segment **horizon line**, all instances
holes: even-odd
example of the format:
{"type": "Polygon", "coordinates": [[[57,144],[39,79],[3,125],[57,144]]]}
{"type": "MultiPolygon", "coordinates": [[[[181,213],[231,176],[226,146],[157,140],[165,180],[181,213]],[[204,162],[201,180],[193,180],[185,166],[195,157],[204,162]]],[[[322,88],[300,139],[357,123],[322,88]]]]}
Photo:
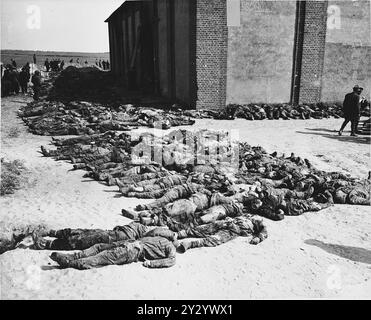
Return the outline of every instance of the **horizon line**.
{"type": "Polygon", "coordinates": [[[109,53],[109,51],[100,52],[96,51],[70,51],[52,50],[41,50],[23,49],[5,49],[1,48],[0,51],[24,51],[41,52],[51,52],[68,53],[109,53]]]}

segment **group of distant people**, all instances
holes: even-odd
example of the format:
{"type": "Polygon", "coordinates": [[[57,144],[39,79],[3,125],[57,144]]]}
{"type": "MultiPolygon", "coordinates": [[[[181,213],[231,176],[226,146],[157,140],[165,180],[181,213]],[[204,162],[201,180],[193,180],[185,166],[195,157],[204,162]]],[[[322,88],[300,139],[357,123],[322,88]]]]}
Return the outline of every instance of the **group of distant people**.
{"type": "MultiPolygon", "coordinates": [[[[16,60],[11,59],[11,63],[6,65],[1,64],[1,97],[5,97],[14,94],[19,94],[20,90],[24,94],[28,94],[28,87],[30,80],[33,85],[33,90],[34,94],[33,96],[34,100],[38,100],[40,95],[41,83],[41,74],[37,69],[34,73],[31,78],[31,67],[28,61],[18,72],[16,60]]],[[[34,54],[34,61],[36,60],[36,56],[34,54]]]]}
{"type": "Polygon", "coordinates": [[[102,69],[105,70],[109,70],[110,68],[110,64],[108,60],[107,61],[103,60],[100,59],[98,62],[97,58],[95,62],[96,66],[97,66],[102,69]]]}
{"type": "MultiPolygon", "coordinates": [[[[95,61],[95,65],[100,68],[104,70],[109,70],[110,68],[110,64],[108,60],[103,60],[99,59],[99,62],[97,58],[95,61]]],[[[81,65],[80,59],[78,58],[77,58],[75,63],[81,65]]],[[[72,57],[69,61],[70,64],[74,63],[74,59],[72,57]]],[[[84,63],[86,67],[89,63],[86,59],[84,62],[84,63]]]]}
{"type": "MultiPolygon", "coordinates": [[[[42,79],[40,71],[36,70],[32,75],[30,63],[28,62],[19,70],[16,62],[12,57],[10,63],[5,65],[1,63],[1,97],[5,97],[14,94],[19,94],[20,90],[24,94],[28,94],[28,88],[30,81],[33,85],[34,99],[39,100],[42,79]]],[[[47,57],[44,63],[46,72],[52,71],[57,72],[62,71],[65,65],[65,61],[60,59],[55,59],[49,60],[47,57]]],[[[108,60],[96,59],[95,64],[98,67],[104,70],[110,70],[110,64],[108,60]]],[[[35,66],[37,61],[36,54],[33,54],[33,62],[35,66]]],[[[79,58],[77,58],[76,63],[80,64],[79,58]]],[[[85,60],[85,65],[87,65],[89,61],[85,60]]],[[[68,62],[73,63],[73,58],[68,62]]]]}
{"type": "Polygon", "coordinates": [[[44,63],[44,67],[45,66],[47,72],[52,71],[56,72],[61,71],[64,69],[65,62],[63,61],[65,60],[55,59],[49,61],[47,57],[44,63]]]}

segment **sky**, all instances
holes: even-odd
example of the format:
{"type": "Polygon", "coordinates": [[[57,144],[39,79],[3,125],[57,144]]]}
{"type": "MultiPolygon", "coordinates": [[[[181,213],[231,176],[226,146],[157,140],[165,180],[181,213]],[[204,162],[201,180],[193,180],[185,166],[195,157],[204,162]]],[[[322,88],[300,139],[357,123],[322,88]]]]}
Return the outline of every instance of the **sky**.
{"type": "Polygon", "coordinates": [[[108,29],[108,25],[103,21],[116,9],[125,1],[123,0],[1,0],[1,49],[33,50],[52,51],[85,52],[109,52],[108,29]]]}

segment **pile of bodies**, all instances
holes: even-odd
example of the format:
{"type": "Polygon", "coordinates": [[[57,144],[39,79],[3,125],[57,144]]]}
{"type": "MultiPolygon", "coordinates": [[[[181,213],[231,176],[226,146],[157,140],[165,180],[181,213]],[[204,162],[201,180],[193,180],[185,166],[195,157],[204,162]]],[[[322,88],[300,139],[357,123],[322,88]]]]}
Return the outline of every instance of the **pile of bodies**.
{"type": "MultiPolygon", "coordinates": [[[[341,104],[327,104],[321,103],[310,105],[293,106],[285,104],[239,105],[231,104],[221,111],[209,110],[184,110],[178,105],[174,105],[170,108],[164,109],[145,108],[141,109],[130,104],[122,105],[112,89],[118,82],[109,74],[94,67],[78,68],[70,66],[60,73],[52,75],[50,79],[43,82],[42,95],[48,94],[48,100],[31,103],[20,111],[20,115],[29,127],[33,133],[43,135],[70,135],[93,134],[110,130],[118,130],[123,131],[140,126],[145,126],[166,129],[176,126],[193,124],[196,118],[228,119],[243,118],[250,120],[275,119],[300,119],[338,117],[343,116],[341,104]],[[94,103],[75,100],[85,96],[90,101],[99,101],[96,97],[104,98],[109,103],[94,103]]],[[[366,100],[362,108],[361,116],[370,116],[370,109],[369,104],[366,100]]]]}
{"type": "Polygon", "coordinates": [[[55,80],[53,89],[49,92],[49,99],[73,100],[90,99],[90,101],[103,101],[111,100],[113,101],[117,99],[117,94],[115,94],[114,89],[118,84],[118,80],[109,73],[102,71],[96,67],[84,67],[80,68],[73,66],[69,66],[61,72],[56,80],[55,80]]]}
{"type": "MultiPolygon", "coordinates": [[[[229,104],[222,111],[206,110],[194,111],[193,114],[195,117],[231,120],[238,118],[243,118],[249,120],[261,120],[265,119],[272,120],[285,119],[283,120],[297,119],[301,119],[303,120],[312,118],[317,119],[329,118],[331,117],[338,118],[343,117],[342,104],[338,103],[334,104],[328,103],[315,103],[317,104],[303,105],[297,105],[297,106],[286,104],[249,104],[243,105],[233,104],[229,104]]],[[[361,110],[361,116],[370,116],[370,103],[366,100],[362,103],[361,110]]]]}
{"type": "Polygon", "coordinates": [[[323,105],[294,107],[283,105],[245,106],[229,105],[223,112],[143,109],[128,105],[112,104],[108,105],[86,102],[44,102],[30,104],[21,110],[20,115],[34,133],[50,135],[77,135],[77,137],[65,139],[53,139],[54,148],[41,147],[42,155],[72,162],[74,169],[86,170],[86,176],[108,185],[115,185],[122,196],[154,200],[146,204],[140,204],[134,209],[123,209],[121,214],[134,220],[131,224],[116,227],[112,230],[88,229],[68,229],[56,230],[41,228],[26,228],[24,232],[0,243],[0,252],[13,248],[33,229],[38,231],[32,232],[35,248],[54,250],[82,250],[71,254],[53,252],[50,257],[61,266],[83,269],[142,261],[144,266],[152,268],[169,267],[175,264],[176,251],[183,253],[191,248],[217,246],[240,236],[250,237],[250,244],[258,244],[267,238],[267,228],[259,216],[281,221],[286,216],[299,215],[308,211],[317,211],[327,208],[335,203],[344,204],[370,205],[370,179],[356,179],[340,173],[319,171],[308,160],[293,155],[287,156],[267,153],[263,148],[237,142],[226,132],[176,130],[166,135],[158,136],[148,133],[138,136],[127,133],[138,125],[166,129],[173,126],[194,124],[191,117],[200,118],[232,119],[239,116],[248,119],[296,119],[314,117],[341,116],[340,107],[327,107],[323,105]]]}
{"type": "Polygon", "coordinates": [[[371,135],[371,118],[366,119],[368,120],[361,121],[359,122],[357,132],[359,133],[357,134],[367,135],[371,135]]]}
{"type": "Polygon", "coordinates": [[[73,101],[64,103],[60,102],[44,101],[32,102],[19,110],[19,115],[27,125],[32,133],[40,135],[74,135],[93,134],[105,132],[110,130],[127,131],[140,126],[145,126],[153,128],[167,129],[174,126],[188,125],[192,125],[195,121],[188,116],[184,115],[182,111],[166,111],[158,109],[133,107],[133,105],[106,105],[81,101],[77,102],[73,101]]]}
{"type": "MultiPolygon", "coordinates": [[[[44,156],[53,157],[57,160],[70,160],[76,169],[83,169],[88,172],[84,175],[109,185],[116,185],[122,196],[154,199],[151,203],[141,204],[132,210],[123,209],[122,214],[135,220],[129,224],[116,227],[112,230],[88,229],[65,229],[59,230],[43,229],[33,233],[35,248],[53,250],[82,250],[72,254],[52,253],[51,258],[63,267],[86,269],[113,264],[121,264],[142,261],[144,266],[152,268],[169,267],[175,264],[176,251],[183,253],[191,248],[217,246],[240,236],[250,237],[250,244],[257,244],[267,238],[267,228],[259,216],[281,221],[287,215],[299,215],[308,211],[319,211],[336,203],[347,204],[370,205],[370,179],[356,179],[341,173],[320,171],[313,167],[309,161],[293,155],[287,156],[267,153],[263,148],[235,142],[227,132],[176,130],[167,135],[157,136],[148,133],[140,136],[133,136],[123,132],[111,131],[65,139],[53,139],[54,149],[49,150],[43,146],[41,150],[44,156]]],[[[8,249],[14,247],[22,237],[18,234],[6,243],[8,249]]]]}
{"type": "MultiPolygon", "coordinates": [[[[30,127],[30,131],[35,134],[42,135],[72,135],[93,134],[110,130],[126,131],[141,126],[153,127],[163,129],[168,129],[172,127],[186,125],[191,125],[195,123],[195,118],[205,118],[232,119],[235,117],[242,117],[241,109],[231,109],[227,107],[224,111],[220,112],[209,111],[204,110],[196,111],[178,109],[177,106],[167,110],[163,109],[145,108],[128,104],[124,105],[117,103],[104,104],[81,101],[60,102],[43,100],[43,101],[32,102],[21,109],[19,115],[26,123],[30,127]]],[[[259,117],[254,113],[252,117],[246,115],[245,119],[262,119],[267,116],[263,111],[259,111],[259,117]]],[[[295,118],[302,118],[304,114],[287,117],[285,112],[284,119],[295,118]]],[[[282,109],[280,115],[276,113],[275,118],[282,117],[282,109]]],[[[244,110],[245,114],[252,114],[244,110]]],[[[310,117],[315,117],[311,112],[310,117]]],[[[293,113],[296,109],[291,110],[293,113]]]]}
{"type": "MultiPolygon", "coordinates": [[[[85,176],[110,185],[117,185],[122,195],[128,197],[159,199],[153,205],[139,206],[146,213],[125,212],[126,215],[135,218],[152,217],[158,210],[162,210],[167,203],[175,201],[174,197],[186,198],[201,190],[206,190],[210,198],[217,193],[225,196],[241,198],[245,209],[250,213],[257,214],[276,220],[283,219],[284,215],[299,215],[306,211],[317,211],[333,203],[370,205],[370,189],[369,179],[360,180],[337,172],[329,173],[315,169],[307,159],[303,159],[292,154],[288,158],[284,155],[270,154],[260,147],[252,147],[245,143],[235,143],[227,133],[216,132],[205,130],[197,131],[176,130],[162,137],[147,134],[134,139],[128,134],[111,131],[101,134],[54,141],[57,150],[48,150],[42,146],[42,153],[58,160],[70,160],[74,165],[74,169],[83,169],[88,171],[85,176]]],[[[199,208],[206,209],[201,203],[199,208]]],[[[188,207],[182,203],[180,207],[188,207]]]]}

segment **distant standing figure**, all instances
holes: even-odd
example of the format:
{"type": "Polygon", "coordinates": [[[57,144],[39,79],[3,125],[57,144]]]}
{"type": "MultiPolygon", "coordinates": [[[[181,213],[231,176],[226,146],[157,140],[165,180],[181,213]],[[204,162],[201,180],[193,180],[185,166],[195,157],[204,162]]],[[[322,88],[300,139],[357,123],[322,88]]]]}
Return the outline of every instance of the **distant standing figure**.
{"type": "Polygon", "coordinates": [[[30,65],[28,61],[23,67],[22,70],[25,70],[29,75],[30,73],[30,68],[31,70],[30,65]]]}
{"type": "Polygon", "coordinates": [[[10,76],[10,70],[6,68],[5,69],[3,75],[1,79],[1,97],[8,96],[9,96],[12,90],[12,84],[10,76]]]}
{"type": "Polygon", "coordinates": [[[110,70],[110,64],[108,60],[106,62],[106,66],[107,70],[110,70]]]}
{"type": "Polygon", "coordinates": [[[95,62],[95,65],[98,66],[98,60],[96,58],[95,62]]]}
{"type": "Polygon", "coordinates": [[[100,58],[99,63],[99,67],[102,68],[102,62],[100,58]]]}
{"type": "Polygon", "coordinates": [[[14,94],[18,94],[19,92],[20,86],[19,79],[19,75],[16,69],[16,68],[13,67],[10,71],[9,74],[9,78],[11,82],[11,90],[14,94]]]}
{"type": "Polygon", "coordinates": [[[40,91],[41,87],[41,75],[39,71],[37,70],[32,77],[32,80],[31,80],[33,84],[34,95],[33,96],[34,100],[39,100],[40,91]]]}
{"type": "Polygon", "coordinates": [[[351,136],[356,136],[358,123],[360,116],[361,96],[360,95],[364,89],[356,84],[353,88],[353,92],[346,94],[343,104],[343,110],[345,119],[338,133],[341,136],[344,129],[349,122],[351,122],[351,136]]]}
{"type": "Polygon", "coordinates": [[[71,58],[69,62],[72,63],[73,63],[73,57],[72,60],[71,58]]]}
{"type": "Polygon", "coordinates": [[[50,68],[50,64],[48,59],[47,57],[44,64],[46,68],[46,71],[49,72],[50,68]]]}
{"type": "Polygon", "coordinates": [[[103,70],[106,70],[106,63],[103,59],[102,64],[103,70]]]}
{"type": "Polygon", "coordinates": [[[60,64],[60,70],[62,71],[64,67],[65,63],[63,59],[62,62],[60,64]]]}
{"type": "Polygon", "coordinates": [[[34,52],[33,57],[33,62],[36,66],[37,59],[36,61],[36,55],[34,52]]]}
{"type": "Polygon", "coordinates": [[[21,88],[23,94],[27,93],[28,89],[28,83],[30,79],[30,65],[28,61],[22,68],[22,70],[20,74],[19,75],[19,81],[21,88]]]}
{"type": "Polygon", "coordinates": [[[25,68],[23,68],[19,75],[19,81],[21,88],[22,93],[25,94],[27,93],[28,89],[28,84],[30,77],[30,75],[25,68]]]}
{"type": "Polygon", "coordinates": [[[12,66],[16,69],[17,67],[17,65],[14,59],[11,59],[12,66]]]}
{"type": "Polygon", "coordinates": [[[85,59],[85,65],[89,64],[88,63],[87,59],[86,61],[85,59]]]}

